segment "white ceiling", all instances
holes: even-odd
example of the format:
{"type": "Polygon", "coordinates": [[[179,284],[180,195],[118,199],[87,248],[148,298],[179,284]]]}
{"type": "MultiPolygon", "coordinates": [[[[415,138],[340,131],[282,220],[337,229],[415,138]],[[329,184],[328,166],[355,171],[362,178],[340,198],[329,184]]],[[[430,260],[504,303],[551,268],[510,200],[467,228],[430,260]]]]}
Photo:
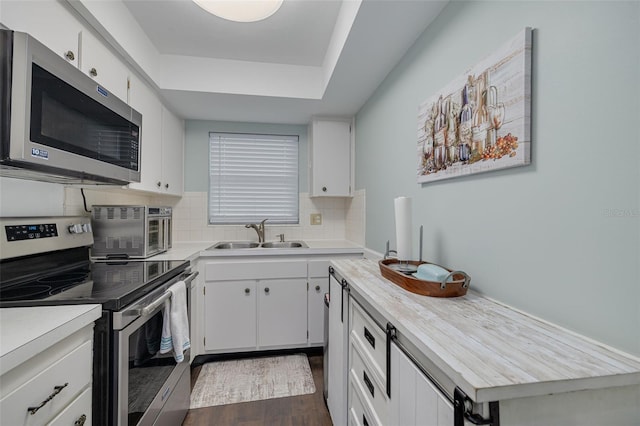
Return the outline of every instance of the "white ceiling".
{"type": "Polygon", "coordinates": [[[119,29],[113,25],[111,31],[103,7],[89,0],[80,0],[83,5],[81,12],[90,11],[90,21],[103,23],[110,39],[129,53],[143,72],[158,88],[172,110],[183,118],[192,119],[276,123],[306,124],[313,115],[352,116],[358,111],[418,37],[440,12],[448,0],[285,0],[280,10],[266,20],[255,23],[235,23],[210,15],[189,0],[121,0],[127,17],[136,28],[119,29]],[[147,47],[136,52],[129,52],[125,38],[134,34],[137,45],[147,47]]]}

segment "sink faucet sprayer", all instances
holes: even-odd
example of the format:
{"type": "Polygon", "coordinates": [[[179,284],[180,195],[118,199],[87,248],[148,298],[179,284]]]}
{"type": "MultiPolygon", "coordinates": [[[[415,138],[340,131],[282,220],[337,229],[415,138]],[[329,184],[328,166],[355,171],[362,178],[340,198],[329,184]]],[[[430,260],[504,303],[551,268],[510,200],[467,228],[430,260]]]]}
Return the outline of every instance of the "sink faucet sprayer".
{"type": "Polygon", "coordinates": [[[265,219],[256,225],[257,224],[247,224],[246,223],[245,228],[252,228],[257,232],[258,236],[259,243],[264,242],[265,238],[265,222],[269,219],[265,219]]]}

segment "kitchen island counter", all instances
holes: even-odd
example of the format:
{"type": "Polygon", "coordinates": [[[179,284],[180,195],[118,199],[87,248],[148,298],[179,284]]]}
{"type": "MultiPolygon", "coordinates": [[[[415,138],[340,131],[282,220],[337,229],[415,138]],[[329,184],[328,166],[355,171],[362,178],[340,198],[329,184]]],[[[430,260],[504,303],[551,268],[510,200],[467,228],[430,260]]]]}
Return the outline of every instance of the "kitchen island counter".
{"type": "Polygon", "coordinates": [[[583,390],[630,386],[632,400],[640,401],[640,359],[521,312],[470,291],[464,296],[455,298],[439,298],[423,296],[411,293],[382,277],[378,263],[367,259],[331,261],[335,270],[348,281],[352,295],[369,306],[390,323],[475,402],[486,402],[570,392],[583,390]]]}

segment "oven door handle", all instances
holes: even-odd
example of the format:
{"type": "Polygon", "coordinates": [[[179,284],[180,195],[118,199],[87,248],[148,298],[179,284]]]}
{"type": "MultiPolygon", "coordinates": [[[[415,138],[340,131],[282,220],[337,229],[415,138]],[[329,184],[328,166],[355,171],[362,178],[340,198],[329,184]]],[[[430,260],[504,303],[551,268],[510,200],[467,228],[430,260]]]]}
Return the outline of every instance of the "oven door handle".
{"type": "MultiPolygon", "coordinates": [[[[140,316],[146,316],[150,314],[167,300],[171,297],[171,292],[167,289],[161,296],[156,299],[140,310],[140,316]]],[[[190,284],[195,278],[199,273],[196,271],[188,275],[185,279],[181,280],[184,281],[186,286],[187,291],[191,288],[190,284]]]]}

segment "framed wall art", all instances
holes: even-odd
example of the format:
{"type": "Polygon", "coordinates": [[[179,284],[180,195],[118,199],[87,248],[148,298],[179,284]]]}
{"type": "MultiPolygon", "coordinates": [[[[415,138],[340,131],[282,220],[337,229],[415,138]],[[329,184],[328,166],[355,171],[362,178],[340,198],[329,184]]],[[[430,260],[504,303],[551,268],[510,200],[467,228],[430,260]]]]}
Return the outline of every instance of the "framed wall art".
{"type": "Polygon", "coordinates": [[[425,183],[444,179],[530,164],[531,56],[532,28],[526,28],[518,35],[492,54],[455,79],[421,104],[418,111],[417,153],[418,159],[417,183],[425,183]]]}

